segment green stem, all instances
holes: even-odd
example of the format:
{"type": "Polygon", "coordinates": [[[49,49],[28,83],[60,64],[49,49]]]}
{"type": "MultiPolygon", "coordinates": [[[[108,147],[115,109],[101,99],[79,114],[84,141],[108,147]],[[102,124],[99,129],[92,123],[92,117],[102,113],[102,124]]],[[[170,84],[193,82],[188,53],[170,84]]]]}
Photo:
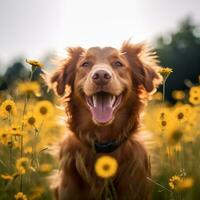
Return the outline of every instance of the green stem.
{"type": "Polygon", "coordinates": [[[8,119],[8,123],[10,127],[11,125],[11,112],[9,112],[8,119]]]}
{"type": "Polygon", "coordinates": [[[38,132],[37,136],[38,136],[42,129],[45,119],[43,117],[43,119],[38,130],[38,132]]]}
{"type": "Polygon", "coordinates": [[[23,135],[21,135],[20,146],[20,157],[23,157],[23,135]]]}
{"type": "MultiPolygon", "coordinates": [[[[9,170],[11,174],[12,170],[12,156],[13,158],[12,153],[13,155],[12,147],[13,143],[12,139],[12,135],[10,136],[9,147],[9,170]]],[[[9,112],[8,121],[9,126],[11,127],[11,112],[9,112]]]]}
{"type": "Polygon", "coordinates": [[[166,190],[171,193],[172,193],[174,192],[170,190],[164,186],[163,186],[150,178],[151,177],[147,177],[147,181],[148,180],[158,186],[165,190],[166,190]]]}
{"type": "Polygon", "coordinates": [[[162,100],[163,104],[165,100],[165,90],[166,90],[165,86],[166,80],[164,80],[163,83],[163,91],[162,100]]]}
{"type": "Polygon", "coordinates": [[[37,153],[37,138],[38,134],[39,134],[37,129],[35,128],[34,138],[33,151],[34,158],[33,158],[35,161],[36,167],[39,168],[39,163],[37,153]]]}
{"type": "Polygon", "coordinates": [[[9,170],[11,174],[12,171],[12,135],[11,138],[11,143],[9,145],[9,170]]]}
{"type": "Polygon", "coordinates": [[[170,74],[167,74],[166,77],[163,77],[163,91],[162,100],[164,103],[165,98],[166,88],[166,82],[170,74]]]}
{"type": "MultiPolygon", "coordinates": [[[[24,117],[26,110],[29,98],[29,95],[27,94],[26,93],[24,106],[23,110],[23,114],[22,114],[24,117]]],[[[35,71],[31,71],[29,79],[29,81],[32,81],[33,75],[35,71]]]]}
{"type": "Polygon", "coordinates": [[[32,70],[30,76],[29,81],[32,81],[33,75],[35,71],[36,70],[32,70]]]}
{"type": "MultiPolygon", "coordinates": [[[[24,120],[24,114],[25,115],[29,99],[29,94],[26,94],[25,96],[25,100],[24,105],[23,112],[22,114],[24,120]]],[[[22,136],[21,134],[20,147],[20,158],[24,157],[23,156],[23,135],[22,136]]],[[[20,175],[20,192],[24,191],[23,190],[23,178],[21,173],[20,175]]],[[[33,77],[33,75],[35,71],[34,69],[34,71],[32,70],[30,74],[29,81],[31,81],[33,77]]],[[[24,126],[24,121],[22,123],[21,131],[22,129],[22,134],[23,134],[24,126]]]]}
{"type": "Polygon", "coordinates": [[[110,183],[113,196],[113,200],[117,200],[117,196],[116,189],[115,188],[112,180],[110,180],[110,183]]]}
{"type": "Polygon", "coordinates": [[[108,197],[109,199],[109,192],[108,189],[109,191],[108,185],[108,181],[109,180],[105,179],[105,200],[107,200],[108,197]]]}
{"type": "MultiPolygon", "coordinates": [[[[20,140],[20,156],[22,159],[23,155],[23,135],[21,135],[20,140]]],[[[24,175],[20,174],[20,192],[22,192],[23,188],[23,177],[22,176],[24,175]]]]}

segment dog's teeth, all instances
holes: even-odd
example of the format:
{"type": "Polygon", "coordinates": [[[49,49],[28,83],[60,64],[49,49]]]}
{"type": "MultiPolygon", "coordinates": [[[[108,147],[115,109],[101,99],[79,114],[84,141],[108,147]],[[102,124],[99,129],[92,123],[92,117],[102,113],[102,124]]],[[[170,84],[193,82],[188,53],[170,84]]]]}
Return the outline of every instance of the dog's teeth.
{"type": "Polygon", "coordinates": [[[117,97],[113,96],[112,95],[111,106],[113,106],[116,99],[116,98],[117,97]]]}
{"type": "Polygon", "coordinates": [[[97,97],[98,96],[94,95],[92,97],[94,107],[96,107],[97,103],[97,97]]]}

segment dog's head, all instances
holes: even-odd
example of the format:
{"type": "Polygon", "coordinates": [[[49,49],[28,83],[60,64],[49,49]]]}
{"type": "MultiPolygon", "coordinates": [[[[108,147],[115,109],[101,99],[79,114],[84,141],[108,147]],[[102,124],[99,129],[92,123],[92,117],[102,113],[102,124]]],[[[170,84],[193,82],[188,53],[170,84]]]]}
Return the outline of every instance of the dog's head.
{"type": "Polygon", "coordinates": [[[119,50],[109,47],[102,48],[96,47],[90,48],[86,50],[80,47],[68,49],[69,56],[61,67],[52,75],[51,80],[52,83],[57,83],[56,88],[58,95],[64,95],[66,85],[70,85],[73,95],[73,102],[70,102],[77,106],[81,105],[80,109],[85,109],[90,113],[90,117],[94,124],[101,126],[106,126],[113,123],[116,117],[127,117],[126,113],[130,113],[130,107],[142,100],[141,99],[141,95],[142,91],[146,93],[152,93],[161,81],[161,77],[157,72],[158,66],[156,57],[142,44],[133,45],[126,41],[119,50]]]}

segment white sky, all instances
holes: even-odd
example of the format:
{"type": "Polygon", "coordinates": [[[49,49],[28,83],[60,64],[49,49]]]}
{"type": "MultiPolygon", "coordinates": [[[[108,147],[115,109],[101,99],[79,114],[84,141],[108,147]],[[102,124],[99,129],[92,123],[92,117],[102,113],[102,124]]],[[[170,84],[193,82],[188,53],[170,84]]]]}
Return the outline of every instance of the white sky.
{"type": "Polygon", "coordinates": [[[135,42],[146,40],[150,41],[157,36],[161,34],[166,34],[168,31],[176,29],[178,22],[188,15],[193,16],[194,21],[200,24],[200,0],[111,0],[0,0],[0,63],[5,63],[21,55],[25,57],[38,59],[50,49],[62,52],[66,47],[80,45],[86,47],[98,45],[99,46],[113,46],[118,47],[125,40],[131,38],[135,42]]]}

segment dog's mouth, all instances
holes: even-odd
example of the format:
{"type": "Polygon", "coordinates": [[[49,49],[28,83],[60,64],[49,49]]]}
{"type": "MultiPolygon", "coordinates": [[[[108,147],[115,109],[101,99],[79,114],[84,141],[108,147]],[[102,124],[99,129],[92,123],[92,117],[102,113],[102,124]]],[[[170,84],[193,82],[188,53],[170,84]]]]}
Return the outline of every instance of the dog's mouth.
{"type": "Polygon", "coordinates": [[[91,96],[86,96],[86,101],[89,107],[94,121],[98,123],[104,124],[109,122],[112,121],[112,120],[114,116],[114,112],[119,106],[122,100],[122,94],[115,96],[109,93],[105,92],[98,92],[91,96]]]}

